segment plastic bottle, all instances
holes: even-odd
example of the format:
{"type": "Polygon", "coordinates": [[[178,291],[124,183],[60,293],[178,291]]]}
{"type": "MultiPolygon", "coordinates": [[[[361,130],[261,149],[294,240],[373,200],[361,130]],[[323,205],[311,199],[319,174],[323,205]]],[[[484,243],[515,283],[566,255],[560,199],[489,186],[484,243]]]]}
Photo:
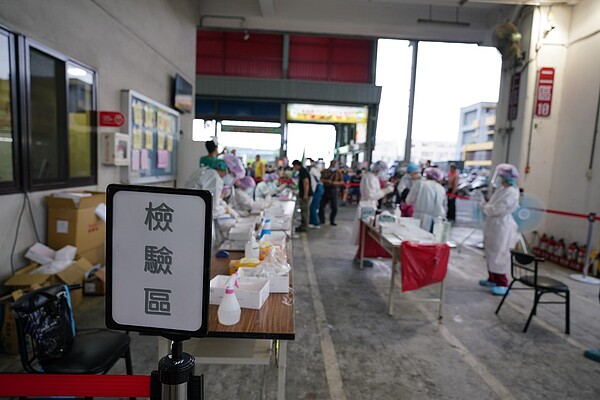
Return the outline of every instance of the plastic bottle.
{"type": "Polygon", "coordinates": [[[237,280],[237,275],[233,275],[228,281],[226,285],[225,294],[219,306],[217,313],[219,322],[223,325],[233,325],[238,323],[240,319],[241,313],[241,309],[238,301],[234,292],[234,285],[237,280]]]}
{"type": "Polygon", "coordinates": [[[396,222],[400,222],[401,214],[400,205],[398,204],[395,205],[393,216],[394,215],[396,219],[396,222]]]}
{"type": "Polygon", "coordinates": [[[261,239],[264,235],[271,234],[271,220],[270,218],[266,218],[265,221],[263,228],[260,235],[261,239]]]}
{"type": "Polygon", "coordinates": [[[444,222],[443,218],[438,216],[435,220],[433,227],[433,231],[434,239],[436,242],[441,243],[443,242],[444,228],[444,222]]]}
{"type": "Polygon", "coordinates": [[[245,255],[244,253],[245,258],[254,258],[258,259],[259,257],[260,250],[259,243],[257,242],[255,237],[253,233],[251,233],[248,241],[245,246],[245,255]]]}

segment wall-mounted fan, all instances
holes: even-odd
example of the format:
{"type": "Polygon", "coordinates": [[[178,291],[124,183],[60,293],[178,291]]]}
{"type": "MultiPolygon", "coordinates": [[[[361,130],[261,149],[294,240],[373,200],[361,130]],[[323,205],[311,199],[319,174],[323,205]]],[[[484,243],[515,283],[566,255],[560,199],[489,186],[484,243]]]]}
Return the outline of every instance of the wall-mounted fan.
{"type": "Polygon", "coordinates": [[[520,61],[522,56],[520,43],[522,36],[515,25],[508,21],[495,26],[493,40],[495,46],[502,55],[504,59],[514,58],[516,62],[520,61]]]}

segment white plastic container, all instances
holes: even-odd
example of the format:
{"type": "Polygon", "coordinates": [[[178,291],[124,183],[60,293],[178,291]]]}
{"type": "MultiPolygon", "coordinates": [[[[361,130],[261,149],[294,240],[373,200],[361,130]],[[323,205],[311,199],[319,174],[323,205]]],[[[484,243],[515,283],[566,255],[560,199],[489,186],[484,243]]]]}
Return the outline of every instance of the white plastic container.
{"type": "Polygon", "coordinates": [[[219,322],[223,325],[234,325],[238,323],[240,319],[241,313],[241,309],[235,294],[233,288],[227,287],[225,290],[225,294],[219,306],[217,313],[219,322]]]}
{"type": "MultiPolygon", "coordinates": [[[[246,278],[238,278],[238,287],[233,288],[235,294],[238,302],[241,308],[260,309],[269,296],[269,280],[265,278],[258,278],[249,280],[246,278]]],[[[227,283],[231,277],[223,275],[216,275],[210,282],[210,304],[219,305],[224,300],[227,283]]]]}
{"type": "Polygon", "coordinates": [[[254,258],[258,259],[260,250],[259,244],[256,240],[254,234],[251,234],[248,242],[246,243],[245,248],[245,258],[254,258]]]}
{"type": "Polygon", "coordinates": [[[393,215],[396,217],[396,221],[399,222],[400,222],[401,214],[400,205],[396,203],[393,215]]]}

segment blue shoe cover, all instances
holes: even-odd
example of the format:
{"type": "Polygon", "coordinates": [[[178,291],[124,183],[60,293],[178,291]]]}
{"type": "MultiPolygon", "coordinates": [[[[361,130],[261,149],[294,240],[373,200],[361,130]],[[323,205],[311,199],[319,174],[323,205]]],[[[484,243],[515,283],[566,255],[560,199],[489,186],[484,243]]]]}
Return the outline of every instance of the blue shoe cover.
{"type": "Polygon", "coordinates": [[[508,291],[508,287],[496,286],[492,287],[491,288],[491,292],[493,295],[500,296],[504,296],[508,291]]]}
{"type": "Polygon", "coordinates": [[[589,349],[584,352],[584,356],[589,359],[599,362],[600,362],[600,350],[598,349],[589,349]]]}
{"type": "Polygon", "coordinates": [[[496,284],[488,280],[480,280],[479,283],[479,285],[488,287],[492,287],[496,286],[496,284]]]}

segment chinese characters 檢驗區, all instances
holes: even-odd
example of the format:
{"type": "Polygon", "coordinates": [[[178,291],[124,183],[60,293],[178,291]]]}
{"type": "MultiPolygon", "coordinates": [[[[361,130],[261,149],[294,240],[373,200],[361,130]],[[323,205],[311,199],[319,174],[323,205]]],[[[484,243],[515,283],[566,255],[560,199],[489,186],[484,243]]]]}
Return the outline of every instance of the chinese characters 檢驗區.
{"type": "MultiPolygon", "coordinates": [[[[173,264],[174,253],[165,246],[145,245],[144,250],[144,271],[156,275],[173,275],[171,268],[173,264]]],[[[163,202],[155,208],[150,201],[145,209],[146,215],[144,223],[151,232],[157,231],[168,232],[173,232],[171,225],[174,221],[174,210],[163,202]]],[[[145,298],[145,314],[152,315],[170,316],[171,312],[170,295],[172,290],[155,288],[144,288],[145,298]]]]}

